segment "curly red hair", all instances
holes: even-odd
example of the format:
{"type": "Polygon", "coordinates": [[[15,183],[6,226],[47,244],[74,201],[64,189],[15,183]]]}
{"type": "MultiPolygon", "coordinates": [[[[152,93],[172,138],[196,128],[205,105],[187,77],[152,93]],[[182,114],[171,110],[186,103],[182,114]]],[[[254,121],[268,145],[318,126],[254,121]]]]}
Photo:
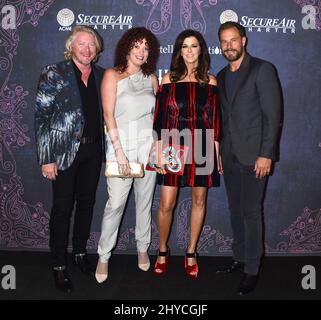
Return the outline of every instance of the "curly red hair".
{"type": "Polygon", "coordinates": [[[159,55],[159,42],[155,35],[149,30],[144,27],[134,27],[125,32],[117,44],[115,52],[114,66],[119,72],[123,72],[127,69],[128,65],[127,57],[131,49],[132,49],[136,42],[139,42],[145,39],[149,47],[149,53],[148,58],[146,63],[141,66],[142,71],[145,76],[148,76],[156,72],[156,65],[159,55]]]}

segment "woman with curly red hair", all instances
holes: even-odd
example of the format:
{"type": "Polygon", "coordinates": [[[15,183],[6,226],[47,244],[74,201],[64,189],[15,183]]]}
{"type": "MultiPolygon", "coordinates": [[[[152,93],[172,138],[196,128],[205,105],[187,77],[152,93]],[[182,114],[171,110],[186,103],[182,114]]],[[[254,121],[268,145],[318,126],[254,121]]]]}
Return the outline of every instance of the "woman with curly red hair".
{"type": "MultiPolygon", "coordinates": [[[[118,42],[115,53],[115,66],[105,71],[101,89],[105,123],[108,130],[106,157],[108,161],[117,161],[119,172],[124,175],[130,175],[129,162],[134,161],[146,164],[153,139],[152,129],[153,125],[153,113],[155,102],[155,96],[158,89],[158,81],[154,74],[159,53],[159,43],[154,34],[144,27],[136,27],[127,31],[118,42]]],[[[108,263],[112,250],[116,244],[119,227],[123,213],[132,184],[134,188],[136,207],[136,218],[135,237],[138,254],[138,267],[145,272],[149,269],[150,263],[147,251],[151,240],[151,207],[155,184],[156,172],[146,171],[144,178],[129,178],[107,177],[109,199],[106,205],[102,222],[102,231],[98,246],[99,259],[96,270],[96,280],[100,283],[106,280],[108,276],[108,263]]]]}

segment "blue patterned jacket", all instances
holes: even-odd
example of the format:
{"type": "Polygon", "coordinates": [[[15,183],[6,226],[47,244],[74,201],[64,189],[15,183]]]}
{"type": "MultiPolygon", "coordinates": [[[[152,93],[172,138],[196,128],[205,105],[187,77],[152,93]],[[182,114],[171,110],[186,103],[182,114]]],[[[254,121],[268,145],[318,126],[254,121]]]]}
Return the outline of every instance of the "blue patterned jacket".
{"type": "MultiPolygon", "coordinates": [[[[37,149],[39,165],[56,162],[57,166],[59,170],[64,170],[70,167],[75,157],[80,145],[80,140],[84,125],[84,117],[79,89],[76,77],[71,60],[64,61],[46,66],[43,70],[40,77],[36,99],[35,114],[35,129],[37,149]]],[[[93,70],[96,81],[101,115],[101,123],[102,137],[104,137],[103,126],[102,106],[101,101],[100,87],[104,69],[93,64],[93,70]]],[[[102,140],[103,155],[105,154],[104,149],[104,138],[102,140]]]]}

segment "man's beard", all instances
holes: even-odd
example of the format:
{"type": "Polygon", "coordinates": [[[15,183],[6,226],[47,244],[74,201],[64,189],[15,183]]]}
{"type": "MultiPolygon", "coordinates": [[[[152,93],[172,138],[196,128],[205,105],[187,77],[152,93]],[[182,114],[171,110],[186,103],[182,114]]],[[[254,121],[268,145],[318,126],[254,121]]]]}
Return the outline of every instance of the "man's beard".
{"type": "Polygon", "coordinates": [[[223,52],[223,56],[230,62],[237,61],[242,55],[244,51],[244,49],[242,46],[239,51],[234,49],[228,49],[223,52]],[[230,56],[229,56],[225,53],[230,51],[231,52],[236,52],[236,55],[230,56]]]}

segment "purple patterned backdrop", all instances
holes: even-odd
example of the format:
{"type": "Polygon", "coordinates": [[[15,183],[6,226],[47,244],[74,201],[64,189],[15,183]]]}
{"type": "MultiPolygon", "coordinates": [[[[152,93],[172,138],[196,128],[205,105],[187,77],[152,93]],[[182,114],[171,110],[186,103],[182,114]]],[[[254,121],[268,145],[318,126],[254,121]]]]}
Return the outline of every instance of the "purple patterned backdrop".
{"type": "MultiPolygon", "coordinates": [[[[272,0],[263,4],[253,0],[218,0],[121,0],[117,1],[80,0],[74,1],[58,0],[0,0],[1,17],[0,36],[0,249],[48,250],[48,225],[51,200],[51,186],[41,176],[36,160],[33,125],[33,112],[36,87],[41,68],[46,64],[62,60],[64,39],[70,27],[84,22],[93,23],[104,39],[106,48],[99,63],[106,68],[112,66],[114,46],[121,35],[130,26],[145,25],[159,37],[162,46],[159,64],[159,76],[169,67],[171,48],[177,34],[184,29],[193,28],[203,33],[208,43],[212,61],[212,72],[217,73],[225,64],[218,47],[217,32],[222,17],[236,17],[248,28],[249,50],[252,54],[271,61],[277,66],[284,93],[284,125],[280,146],[281,154],[280,159],[270,180],[265,202],[266,252],[270,254],[321,254],[321,211],[320,182],[321,174],[320,85],[321,71],[319,59],[321,48],[321,0],[272,0]],[[315,12],[315,29],[304,29],[301,21],[307,15],[301,11],[305,5],[313,5],[315,12]],[[16,27],[8,30],[4,24],[14,8],[16,27]],[[276,19],[284,26],[279,28],[263,25],[268,20],[253,20],[257,18],[276,19]],[[103,16],[115,16],[104,21],[99,19],[103,16]]],[[[200,238],[198,251],[203,254],[213,255],[230,254],[232,238],[225,192],[223,182],[221,188],[209,190],[205,225],[200,238]]],[[[173,253],[183,254],[188,240],[188,222],[191,205],[190,189],[181,189],[176,210],[170,243],[173,253]]],[[[118,239],[117,252],[134,253],[134,202],[131,196],[118,239]]],[[[91,236],[88,247],[95,251],[99,236],[102,213],[107,198],[105,180],[102,174],[97,194],[97,201],[91,236]]],[[[159,201],[159,188],[157,188],[153,205],[152,245],[151,250],[157,250],[158,237],[155,219],[159,201]]]]}

